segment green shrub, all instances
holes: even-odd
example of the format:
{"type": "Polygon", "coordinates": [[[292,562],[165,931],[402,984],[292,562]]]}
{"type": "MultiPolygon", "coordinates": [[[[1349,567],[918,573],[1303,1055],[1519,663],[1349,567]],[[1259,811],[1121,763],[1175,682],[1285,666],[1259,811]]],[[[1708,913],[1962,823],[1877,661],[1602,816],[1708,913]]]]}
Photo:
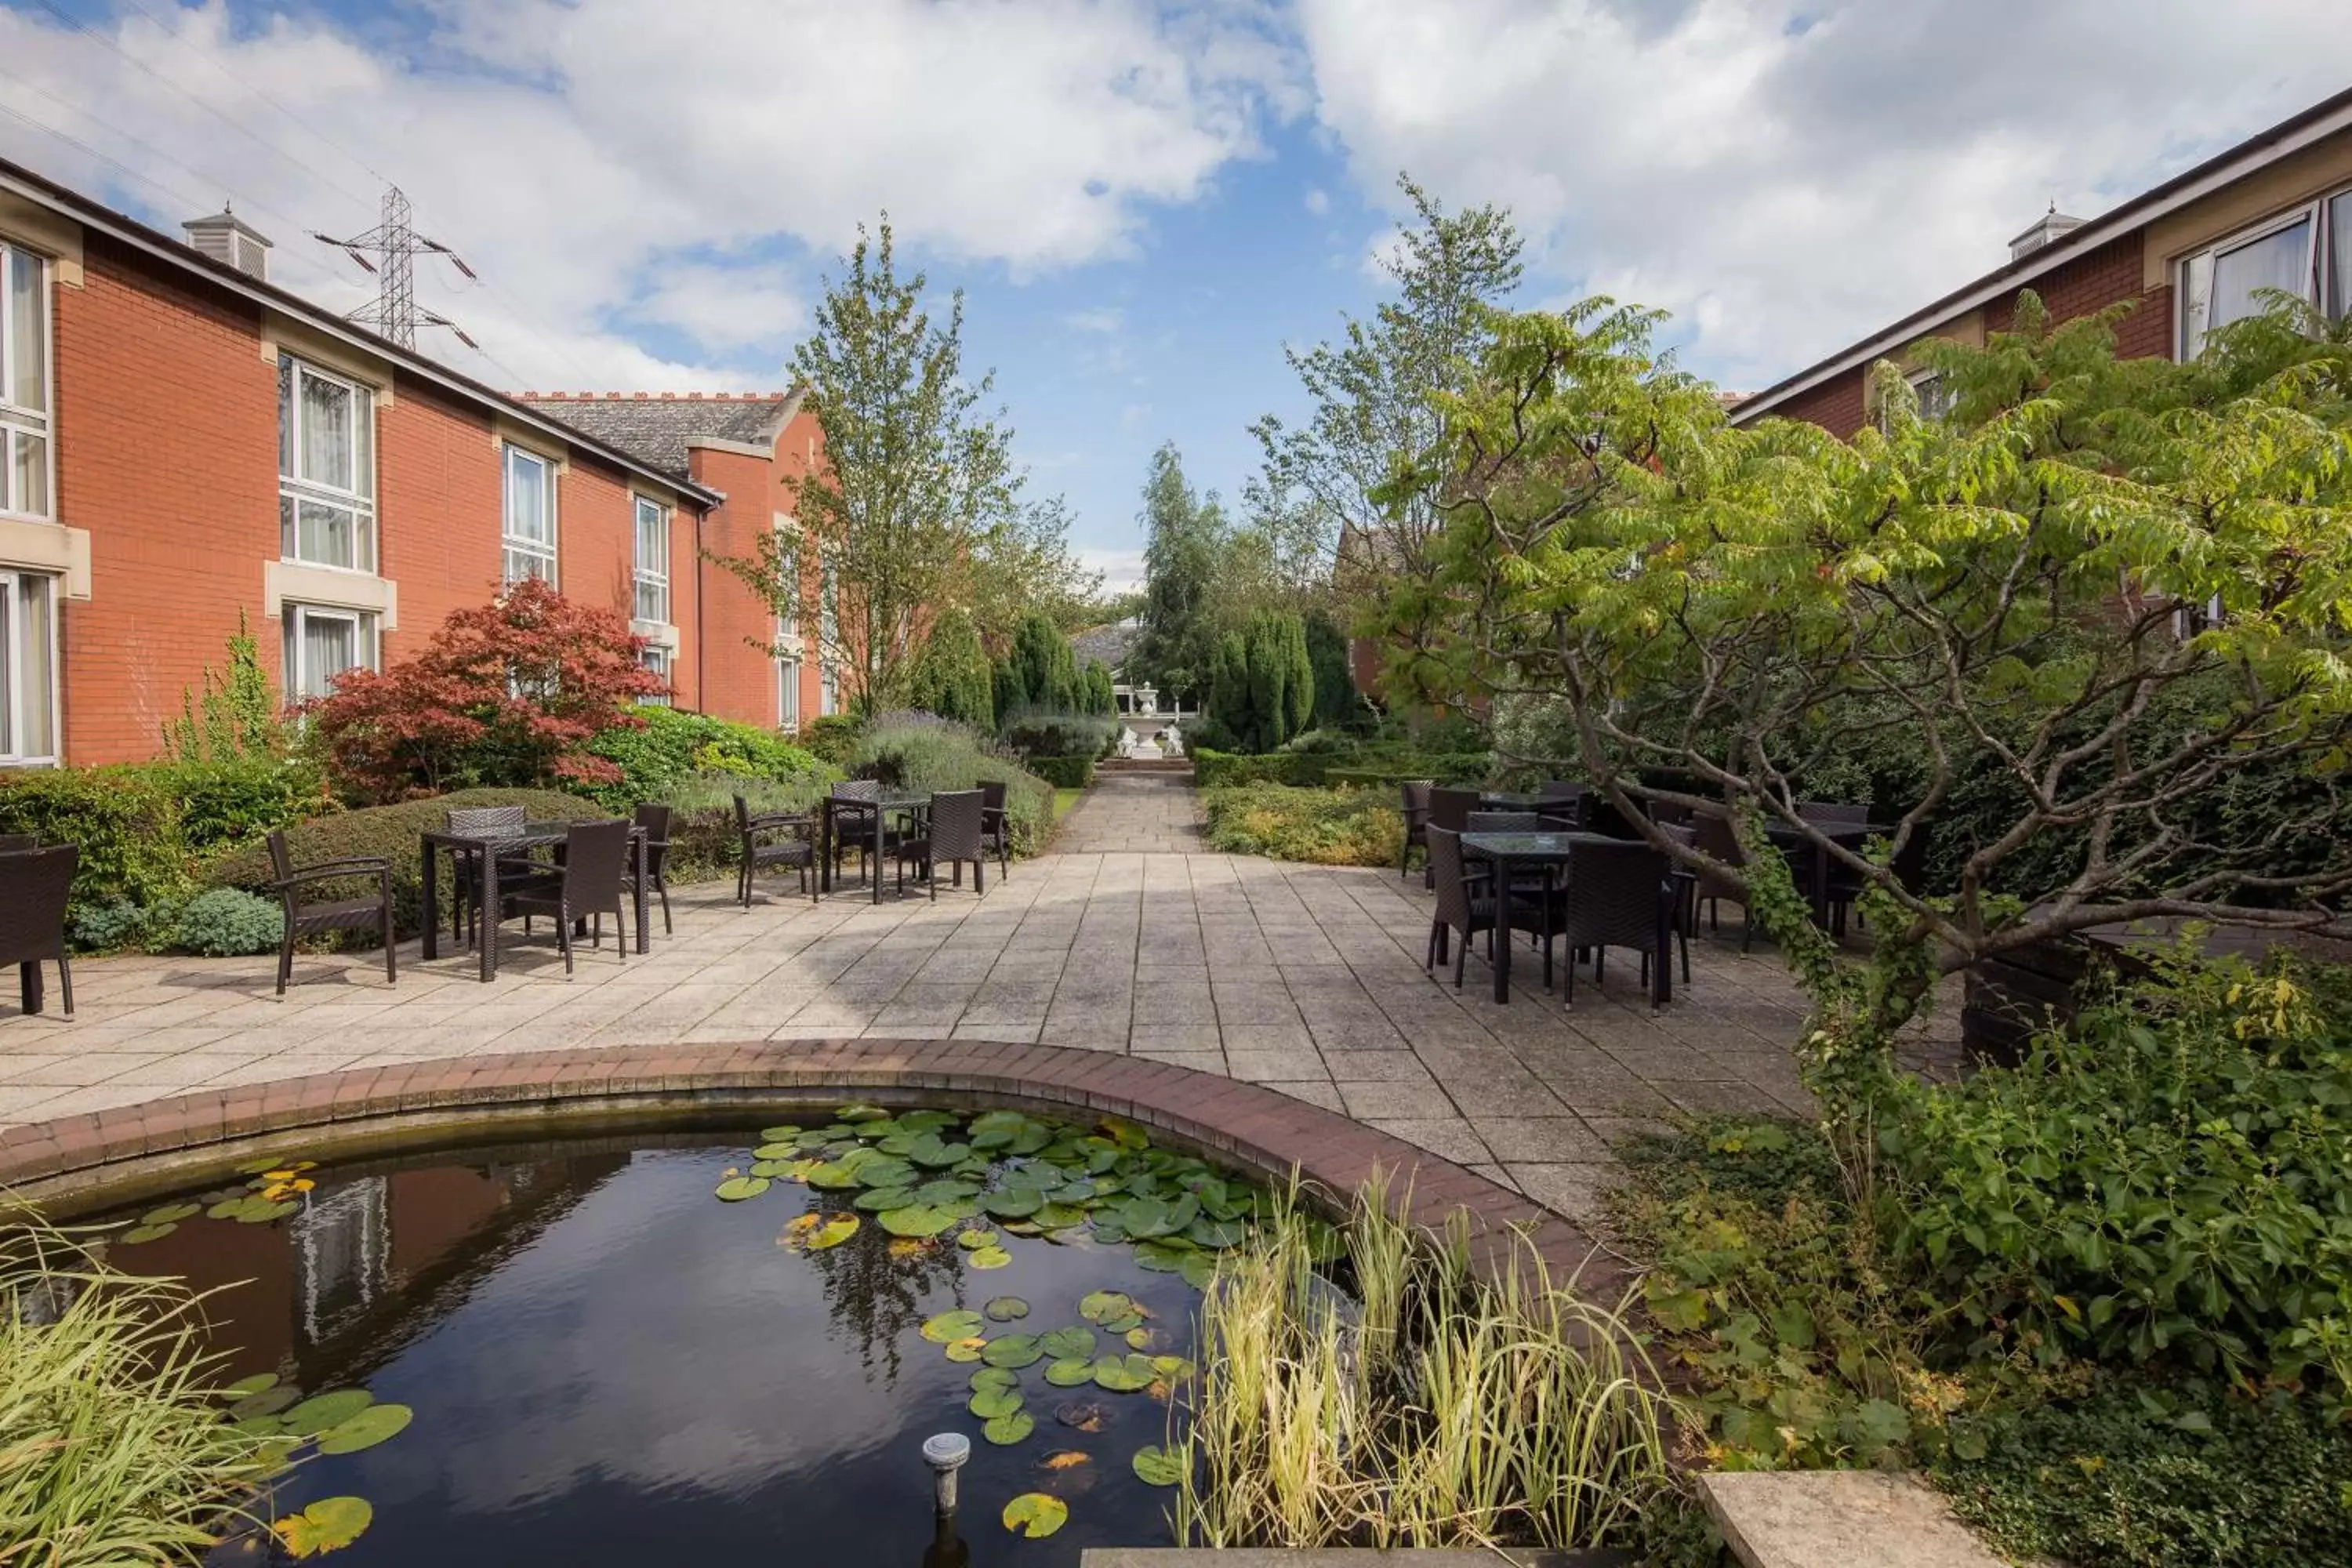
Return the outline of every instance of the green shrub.
{"type": "Polygon", "coordinates": [[[2090,1397],[2031,1408],[1988,1422],[1986,1453],[1972,1461],[1949,1454],[1931,1472],[1959,1514],[2020,1561],[2058,1561],[2149,1568],[2306,1568],[2312,1564],[2352,1563],[2352,1501],[2344,1491],[2352,1471],[2352,1428],[2310,1397],[2278,1392],[2255,1400],[2218,1391],[2133,1388],[2105,1389],[2090,1397]]]}
{"type": "Polygon", "coordinates": [[[0,833],[33,833],[46,843],[74,842],[80,847],[73,890],[76,910],[126,902],[142,908],[178,899],[190,888],[190,866],[181,832],[179,803],[165,781],[167,769],[124,766],[87,769],[26,770],[0,774],[0,833]]]}
{"type": "Polygon", "coordinates": [[[1312,765],[1312,756],[1288,752],[1255,753],[1234,753],[1197,746],[1190,748],[1196,784],[1203,790],[1266,783],[1298,784],[1306,783],[1312,765]]]}
{"type": "Polygon", "coordinates": [[[847,767],[866,727],[862,720],[852,714],[838,713],[817,717],[801,726],[797,738],[802,746],[825,763],[836,767],[847,767]]]}
{"type": "Polygon", "coordinates": [[[75,906],[70,911],[69,931],[76,947],[85,952],[108,952],[154,947],[164,943],[176,932],[179,904],[173,900],[152,906],[141,906],[125,901],[75,906]]]}
{"type": "Polygon", "coordinates": [[[1096,777],[1096,760],[1089,755],[1042,756],[1034,754],[1027,759],[1027,769],[1056,789],[1084,789],[1091,786],[1096,777]]]}
{"type": "Polygon", "coordinates": [[[208,956],[243,956],[275,951],[278,946],[285,931],[282,904],[239,889],[222,887],[207,890],[191,900],[180,913],[175,934],[178,945],[194,952],[208,956]]]}
{"type": "Polygon", "coordinates": [[[176,794],[180,806],[180,830],[187,853],[199,858],[224,851],[274,830],[339,809],[328,789],[322,770],[310,761],[255,760],[151,765],[163,786],[176,794]]]}
{"type": "Polygon", "coordinates": [[[2155,976],[2084,1008],[2073,1034],[2045,1033],[2015,1069],[1987,1068],[1958,1086],[1891,1080],[1876,1110],[1884,1168],[1896,1186],[1891,1245],[1897,1260],[1926,1274],[1981,1331],[1988,1351],[2016,1347],[2047,1362],[2067,1353],[2131,1363],[2184,1355],[2194,1366],[2297,1376],[2315,1360],[2330,1365],[2340,1389],[2352,1373],[2352,975],[2280,964],[2259,973],[2237,960],[2201,964],[2182,952],[2159,960],[2155,976]]]}
{"type": "MultiPolygon", "coordinates": [[[[592,820],[611,815],[593,803],[565,792],[487,787],[457,791],[442,796],[353,810],[297,825],[288,830],[289,854],[297,866],[341,858],[371,857],[387,859],[392,872],[396,931],[412,936],[422,928],[421,834],[444,827],[450,808],[521,805],[532,821],[592,820]]],[[[217,886],[258,889],[273,878],[265,846],[249,845],[213,863],[206,879],[217,886]]],[[[312,885],[320,895],[348,889],[349,896],[363,896],[375,890],[373,877],[344,882],[327,882],[312,885]]],[[[436,918],[446,920],[453,879],[445,858],[440,879],[443,904],[436,918]]]]}
{"type": "Polygon", "coordinates": [[[586,751],[620,767],[621,779],[583,792],[611,812],[625,812],[638,802],[666,799],[669,790],[698,771],[787,782],[804,780],[816,784],[838,776],[817,755],[774,732],[755,726],[670,709],[644,708],[645,726],[608,729],[587,743],[586,751]]]}
{"type": "Polygon", "coordinates": [[[666,879],[680,884],[732,876],[739,859],[740,841],[732,805],[734,796],[741,795],[752,814],[814,811],[828,783],[803,777],[785,781],[719,773],[696,773],[679,781],[658,797],[674,809],[666,879]]]}
{"type": "Polygon", "coordinates": [[[1019,765],[968,727],[926,714],[897,713],[876,716],[851,753],[850,771],[856,776],[881,779],[898,788],[918,793],[971,789],[988,780],[1006,783],[1007,816],[1013,850],[1026,855],[1042,847],[1051,828],[1054,787],[1019,765]]]}
{"type": "Polygon", "coordinates": [[[1003,744],[1030,760],[1045,757],[1102,757],[1115,748],[1119,730],[1118,721],[1096,715],[1041,710],[1026,712],[1003,723],[998,736],[1003,744]]]}
{"type": "Polygon", "coordinates": [[[1330,865],[1395,866],[1402,852],[1405,831],[1396,804],[1375,792],[1295,788],[1273,783],[1210,789],[1204,796],[1208,844],[1219,851],[1330,865]]]}

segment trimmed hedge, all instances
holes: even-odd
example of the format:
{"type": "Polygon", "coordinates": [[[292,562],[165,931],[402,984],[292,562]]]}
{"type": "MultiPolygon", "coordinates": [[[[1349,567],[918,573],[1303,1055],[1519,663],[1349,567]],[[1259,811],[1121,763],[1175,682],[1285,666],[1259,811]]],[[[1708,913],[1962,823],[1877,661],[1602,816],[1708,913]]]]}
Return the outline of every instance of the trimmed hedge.
{"type": "Polygon", "coordinates": [[[645,726],[610,729],[592,739],[585,750],[621,767],[621,780],[583,792],[614,814],[626,813],[638,802],[663,799],[698,772],[819,785],[839,776],[838,772],[812,752],[761,727],[672,709],[649,707],[639,710],[645,726]]]}
{"type": "Polygon", "coordinates": [[[1026,762],[1027,770],[1057,789],[1084,789],[1091,786],[1096,777],[1095,758],[1084,755],[1031,756],[1026,762]]]}
{"type": "Polygon", "coordinates": [[[1202,789],[1265,783],[1309,787],[1328,784],[1365,785],[1391,784],[1403,779],[1430,778],[1440,784],[1465,784],[1482,782],[1493,767],[1493,758],[1485,752],[1421,753],[1369,746],[1255,753],[1233,753],[1195,747],[1192,749],[1196,782],[1202,789]]]}
{"type": "MultiPolygon", "coordinates": [[[[422,929],[421,834],[443,827],[450,808],[521,805],[531,820],[571,821],[600,819],[613,815],[592,802],[566,793],[533,789],[485,787],[463,790],[435,797],[354,810],[294,825],[288,831],[289,851],[297,866],[341,858],[375,857],[390,861],[397,931],[403,935],[415,935],[422,929]]],[[[207,879],[215,885],[257,889],[273,879],[265,846],[249,845],[215,862],[207,879]]],[[[375,884],[372,876],[347,883],[325,882],[314,885],[322,893],[349,889],[352,897],[373,891],[375,884]]],[[[441,878],[442,907],[436,918],[446,920],[453,881],[445,859],[441,878]]]]}

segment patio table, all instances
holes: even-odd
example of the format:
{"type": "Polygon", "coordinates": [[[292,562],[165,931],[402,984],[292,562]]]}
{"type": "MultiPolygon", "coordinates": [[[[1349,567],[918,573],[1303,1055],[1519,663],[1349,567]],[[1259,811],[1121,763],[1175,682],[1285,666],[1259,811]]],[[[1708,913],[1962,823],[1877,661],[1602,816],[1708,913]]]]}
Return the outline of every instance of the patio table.
{"type": "MultiPolygon", "coordinates": [[[[428,962],[437,957],[437,906],[438,868],[442,855],[471,854],[479,867],[478,889],[485,916],[479,951],[479,978],[484,984],[494,978],[498,967],[497,911],[499,905],[499,858],[520,850],[563,844],[572,825],[567,822],[526,823],[520,830],[503,833],[462,833],[441,829],[421,834],[423,909],[425,912],[421,958],[428,962]]],[[[641,955],[649,952],[646,828],[633,826],[630,836],[635,887],[635,948],[641,955]]]]}
{"type": "MultiPolygon", "coordinates": [[[[1556,871],[1567,874],[1566,885],[1573,897],[1572,866],[1575,848],[1580,844],[1621,844],[1623,840],[1588,832],[1533,833],[1465,833],[1460,841],[1465,855],[1495,864],[1497,889],[1508,889],[1512,869],[1518,866],[1542,867],[1549,880],[1556,871]]],[[[1673,932],[1674,896],[1671,877],[1660,883],[1654,960],[1651,964],[1653,1005],[1662,1005],[1672,998],[1671,942],[1673,932]]],[[[1493,968],[1495,1002],[1508,1002],[1512,941],[1507,921],[1502,921],[1495,934],[1493,968]]],[[[1575,963],[1572,951],[1566,961],[1575,963]]]]}
{"type": "Polygon", "coordinates": [[[881,901],[880,861],[884,851],[887,818],[896,813],[918,817],[929,807],[929,795],[899,792],[867,799],[841,798],[827,795],[823,802],[819,877],[821,892],[831,892],[836,844],[843,837],[839,818],[856,818],[859,837],[868,839],[867,875],[875,905],[881,901]]]}
{"type": "Polygon", "coordinates": [[[1560,804],[1559,797],[1528,792],[1482,791],[1479,796],[1479,809],[1486,811],[1536,811],[1545,805],[1560,804]]]}
{"type": "MultiPolygon", "coordinates": [[[[1783,822],[1766,823],[1767,837],[1785,853],[1803,852],[1809,856],[1810,869],[1809,885],[1812,917],[1816,925],[1827,928],[1830,922],[1828,889],[1831,862],[1827,847],[1810,838],[1801,829],[1783,822]]],[[[1879,824],[1812,822],[1806,825],[1826,839],[1844,848],[1858,851],[1871,836],[1890,834],[1894,829],[1879,824]]]]}

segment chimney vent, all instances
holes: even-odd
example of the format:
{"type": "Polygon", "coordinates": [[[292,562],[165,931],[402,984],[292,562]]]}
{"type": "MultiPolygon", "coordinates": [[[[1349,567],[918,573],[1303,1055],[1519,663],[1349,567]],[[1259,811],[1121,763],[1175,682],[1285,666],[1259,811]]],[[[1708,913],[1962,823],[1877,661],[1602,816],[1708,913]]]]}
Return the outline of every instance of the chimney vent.
{"type": "Polygon", "coordinates": [[[2085,220],[2058,212],[2053,202],[2044,215],[2010,242],[2012,261],[2019,260],[2081,226],[2085,220]]]}
{"type": "Polygon", "coordinates": [[[268,277],[268,253],[273,242],[235,216],[226,202],[219,214],[184,222],[188,244],[198,252],[265,282],[268,277]]]}

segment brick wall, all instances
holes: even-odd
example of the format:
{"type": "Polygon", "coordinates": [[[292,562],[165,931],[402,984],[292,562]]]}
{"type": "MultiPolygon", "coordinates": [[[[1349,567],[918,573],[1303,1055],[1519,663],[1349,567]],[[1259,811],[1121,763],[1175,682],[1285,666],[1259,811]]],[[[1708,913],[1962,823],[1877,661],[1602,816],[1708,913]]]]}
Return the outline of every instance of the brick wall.
{"type": "Polygon", "coordinates": [[[1864,425],[1865,371],[1862,366],[1840,374],[1781,405],[1774,413],[1787,418],[1811,421],[1842,438],[1849,438],[1864,425]]]}
{"type": "MultiPolygon", "coordinates": [[[[702,645],[699,702],[703,712],[767,727],[778,723],[775,665],[763,647],[773,634],[773,617],[765,601],[715,561],[703,566],[704,596],[699,630],[702,645]]],[[[704,549],[714,556],[745,559],[754,556],[760,538],[772,527],[775,464],[769,458],[700,447],[689,450],[689,471],[698,483],[725,492],[729,500],[710,511],[704,522],[704,549]]]]}
{"type": "Polygon", "coordinates": [[[501,587],[501,475],[492,424],[487,415],[447,398],[410,378],[399,378],[392,405],[378,410],[380,572],[399,584],[398,627],[383,637],[383,662],[415,656],[449,613],[488,602],[501,587]]]}
{"type": "MultiPolygon", "coordinates": [[[[2146,231],[2137,229],[2071,259],[2031,284],[2055,322],[2088,315],[2118,302],[2134,302],[2134,308],[2116,327],[2118,355],[2128,358],[2168,356],[2172,346],[2170,287],[2142,289],[2146,231]]],[[[2013,292],[1988,303],[1985,313],[1987,331],[2006,331],[2013,327],[2017,295],[2013,292]]]]}

